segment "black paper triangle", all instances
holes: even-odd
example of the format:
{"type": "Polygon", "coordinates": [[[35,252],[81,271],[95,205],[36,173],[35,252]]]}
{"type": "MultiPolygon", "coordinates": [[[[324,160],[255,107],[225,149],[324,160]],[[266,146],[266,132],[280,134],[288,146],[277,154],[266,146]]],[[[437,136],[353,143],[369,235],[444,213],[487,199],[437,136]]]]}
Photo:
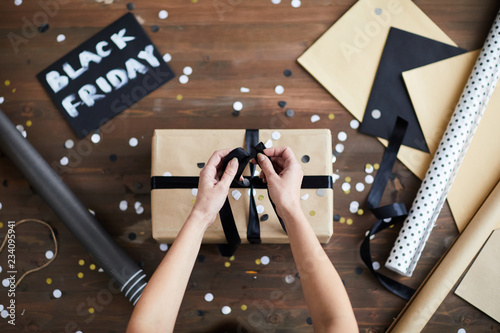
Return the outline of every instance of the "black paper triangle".
{"type": "Polygon", "coordinates": [[[429,152],[423,133],[402,77],[402,72],[452,57],[466,52],[466,50],[411,33],[392,27],[389,32],[364,115],[359,131],[365,134],[382,138],[389,139],[398,116],[408,121],[408,129],[402,144],[425,152],[429,152]]]}

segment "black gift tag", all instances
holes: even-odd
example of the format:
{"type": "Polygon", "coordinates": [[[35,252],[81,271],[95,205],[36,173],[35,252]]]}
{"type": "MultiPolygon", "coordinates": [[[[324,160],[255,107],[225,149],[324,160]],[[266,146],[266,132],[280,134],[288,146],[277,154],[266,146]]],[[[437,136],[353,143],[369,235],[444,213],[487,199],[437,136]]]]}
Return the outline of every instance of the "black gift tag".
{"type": "Polygon", "coordinates": [[[81,138],[95,130],[121,112],[143,98],[175,76],[169,66],[163,61],[162,57],[132,13],[129,12],[38,74],[37,77],[74,131],[81,138]]]}

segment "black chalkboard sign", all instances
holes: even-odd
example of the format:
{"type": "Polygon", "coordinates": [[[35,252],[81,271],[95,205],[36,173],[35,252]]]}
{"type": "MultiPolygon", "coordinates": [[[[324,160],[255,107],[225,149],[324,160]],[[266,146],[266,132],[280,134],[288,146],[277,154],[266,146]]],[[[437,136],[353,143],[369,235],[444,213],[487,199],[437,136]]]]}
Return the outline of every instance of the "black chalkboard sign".
{"type": "Polygon", "coordinates": [[[77,135],[81,138],[86,136],[109,120],[171,79],[175,76],[132,13],[128,13],[116,21],[38,74],[38,78],[77,135]]]}

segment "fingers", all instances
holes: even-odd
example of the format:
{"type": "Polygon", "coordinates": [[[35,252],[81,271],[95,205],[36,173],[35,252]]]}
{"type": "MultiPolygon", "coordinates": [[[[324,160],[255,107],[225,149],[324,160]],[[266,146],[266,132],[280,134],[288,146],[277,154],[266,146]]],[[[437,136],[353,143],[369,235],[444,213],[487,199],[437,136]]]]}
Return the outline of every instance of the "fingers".
{"type": "Polygon", "coordinates": [[[228,155],[231,150],[232,149],[228,148],[226,149],[215,151],[209,159],[206,165],[212,165],[216,168],[218,167],[225,156],[228,155]]]}
{"type": "Polygon", "coordinates": [[[268,180],[276,176],[277,176],[272,163],[266,156],[260,153],[259,153],[257,157],[258,158],[258,162],[261,168],[264,173],[267,180],[268,180]]]}
{"type": "Polygon", "coordinates": [[[237,158],[233,158],[228,164],[224,173],[221,178],[219,182],[220,185],[227,190],[228,190],[235,176],[238,169],[238,162],[237,158]]]}
{"type": "Polygon", "coordinates": [[[295,159],[295,155],[290,147],[271,147],[273,148],[268,148],[264,149],[264,152],[267,156],[272,157],[283,157],[285,160],[291,158],[295,159]]]}

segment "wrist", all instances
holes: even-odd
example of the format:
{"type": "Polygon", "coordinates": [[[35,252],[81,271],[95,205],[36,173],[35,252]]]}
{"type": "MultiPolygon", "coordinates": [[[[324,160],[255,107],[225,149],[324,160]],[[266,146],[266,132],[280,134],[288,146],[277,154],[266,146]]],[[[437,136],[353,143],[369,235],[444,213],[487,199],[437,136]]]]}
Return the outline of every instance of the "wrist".
{"type": "Polygon", "coordinates": [[[281,207],[280,209],[277,209],[277,211],[280,216],[284,221],[288,221],[296,218],[303,215],[303,212],[299,202],[291,204],[285,207],[281,207]]]}
{"type": "Polygon", "coordinates": [[[202,228],[202,231],[205,232],[207,228],[211,225],[215,218],[215,216],[214,215],[202,210],[195,207],[194,207],[188,217],[188,221],[193,221],[195,225],[196,225],[200,228],[202,228]]]}

